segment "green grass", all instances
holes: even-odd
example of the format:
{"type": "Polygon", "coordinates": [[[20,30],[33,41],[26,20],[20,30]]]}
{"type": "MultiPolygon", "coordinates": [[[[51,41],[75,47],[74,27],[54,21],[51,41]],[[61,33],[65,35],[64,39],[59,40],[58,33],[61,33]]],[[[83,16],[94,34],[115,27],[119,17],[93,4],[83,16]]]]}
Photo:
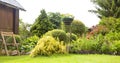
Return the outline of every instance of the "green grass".
{"type": "Polygon", "coordinates": [[[29,57],[28,55],[22,56],[0,56],[0,63],[120,63],[120,56],[106,55],[96,55],[98,54],[90,55],[83,55],[73,54],[69,54],[67,55],[55,55],[47,57],[43,56],[39,56],[34,58],[29,57]]]}

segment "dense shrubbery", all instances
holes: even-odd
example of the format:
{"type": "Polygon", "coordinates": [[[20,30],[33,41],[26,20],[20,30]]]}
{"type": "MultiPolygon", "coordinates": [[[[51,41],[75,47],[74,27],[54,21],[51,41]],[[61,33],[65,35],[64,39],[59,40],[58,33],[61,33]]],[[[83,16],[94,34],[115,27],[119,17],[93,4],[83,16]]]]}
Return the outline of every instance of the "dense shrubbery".
{"type": "Polygon", "coordinates": [[[109,29],[109,30],[115,32],[113,31],[120,32],[120,18],[116,18],[118,19],[111,17],[107,18],[102,18],[101,22],[100,20],[100,25],[103,25],[109,29]]]}
{"type": "Polygon", "coordinates": [[[118,19],[110,17],[111,18],[103,18],[100,23],[100,24],[92,28],[92,30],[87,37],[88,38],[89,36],[89,39],[83,38],[85,37],[80,38],[75,41],[73,41],[70,47],[71,48],[70,51],[72,53],[85,53],[83,54],[87,53],[88,54],[93,53],[108,54],[120,54],[120,40],[119,42],[120,38],[120,34],[119,30],[120,32],[120,26],[119,28],[120,24],[120,20],[118,17],[118,19]]]}
{"type": "Polygon", "coordinates": [[[77,39],[79,40],[75,41],[72,42],[70,52],[73,53],[83,53],[81,54],[85,53],[83,54],[90,53],[95,53],[96,51],[96,49],[97,45],[96,47],[97,43],[95,40],[89,40],[85,38],[81,38],[83,39],[77,39]]]}
{"type": "Polygon", "coordinates": [[[54,54],[58,53],[56,54],[62,54],[66,53],[66,46],[63,45],[63,42],[56,41],[53,37],[49,36],[45,36],[41,38],[38,42],[34,49],[32,51],[30,55],[30,56],[34,57],[39,55],[43,55],[48,56],[54,54]]]}
{"type": "Polygon", "coordinates": [[[65,32],[65,31],[57,29],[53,29],[55,30],[49,31],[43,36],[51,36],[55,38],[57,40],[63,41],[66,42],[67,40],[67,36],[65,32]]]}
{"type": "Polygon", "coordinates": [[[33,37],[29,37],[22,42],[21,45],[21,50],[26,53],[26,52],[30,52],[36,45],[39,39],[39,37],[35,36],[31,36],[33,37]]]}
{"type": "Polygon", "coordinates": [[[76,41],[74,41],[72,42],[70,52],[73,53],[84,53],[85,55],[85,53],[89,54],[93,53],[108,54],[120,54],[119,51],[120,53],[120,41],[119,40],[115,41],[110,39],[106,39],[110,37],[108,36],[103,36],[100,34],[97,36],[89,39],[83,38],[79,39],[76,41]]]}
{"type": "Polygon", "coordinates": [[[105,38],[108,40],[112,41],[119,40],[120,40],[120,32],[108,32],[110,33],[106,34],[105,38]]]}

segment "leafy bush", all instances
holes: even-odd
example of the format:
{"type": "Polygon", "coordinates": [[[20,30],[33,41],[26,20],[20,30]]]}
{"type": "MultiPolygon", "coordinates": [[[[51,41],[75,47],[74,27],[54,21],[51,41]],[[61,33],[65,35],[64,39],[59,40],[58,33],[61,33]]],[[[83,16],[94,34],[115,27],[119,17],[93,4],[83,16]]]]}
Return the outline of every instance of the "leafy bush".
{"type": "Polygon", "coordinates": [[[116,41],[113,42],[113,43],[116,49],[116,54],[120,55],[120,40],[116,41]]]}
{"type": "Polygon", "coordinates": [[[76,41],[78,39],[77,35],[76,35],[72,33],[71,32],[71,36],[70,37],[70,33],[65,34],[67,35],[67,42],[68,42],[70,38],[70,41],[76,41]]]}
{"type": "Polygon", "coordinates": [[[113,31],[120,32],[120,18],[115,18],[111,17],[107,18],[103,17],[105,18],[102,18],[101,22],[100,20],[100,25],[103,25],[109,29],[109,30],[115,32],[113,31]]]}
{"type": "Polygon", "coordinates": [[[43,55],[47,56],[57,53],[57,54],[66,53],[66,48],[63,44],[62,42],[56,41],[53,37],[49,36],[45,36],[41,38],[38,42],[34,49],[32,51],[30,55],[32,57],[38,56],[39,55],[43,55]]]}
{"type": "Polygon", "coordinates": [[[110,33],[106,34],[105,38],[108,40],[112,41],[119,40],[120,40],[120,32],[108,32],[110,33]]]}
{"type": "Polygon", "coordinates": [[[72,25],[71,28],[72,33],[77,34],[75,35],[81,36],[85,31],[85,26],[81,21],[75,20],[70,24],[72,25]]]}
{"type": "Polygon", "coordinates": [[[21,45],[21,50],[25,51],[23,52],[28,52],[33,49],[36,45],[39,39],[39,37],[35,36],[31,36],[33,37],[30,37],[24,40],[21,45]]]}
{"type": "Polygon", "coordinates": [[[77,41],[72,41],[72,43],[71,43],[69,52],[72,53],[79,53],[81,49],[81,40],[79,39],[75,40],[77,41]]]}
{"type": "Polygon", "coordinates": [[[57,29],[53,29],[55,30],[49,31],[43,36],[51,36],[55,38],[57,40],[58,38],[61,42],[62,41],[66,42],[67,40],[67,36],[65,32],[65,31],[57,29]]]}
{"type": "Polygon", "coordinates": [[[112,43],[104,42],[101,47],[101,52],[105,54],[115,54],[116,51],[115,48],[112,43]]]}
{"type": "Polygon", "coordinates": [[[104,27],[106,26],[100,25],[96,25],[96,26],[91,27],[93,28],[89,28],[89,35],[95,36],[100,34],[104,35],[108,33],[109,32],[108,28],[104,27]]]}
{"type": "Polygon", "coordinates": [[[85,53],[83,54],[88,53],[93,53],[97,51],[94,51],[96,47],[95,45],[97,44],[96,40],[90,39],[89,40],[85,38],[81,38],[83,39],[78,39],[77,41],[73,41],[71,47],[70,52],[73,53],[85,53]]]}

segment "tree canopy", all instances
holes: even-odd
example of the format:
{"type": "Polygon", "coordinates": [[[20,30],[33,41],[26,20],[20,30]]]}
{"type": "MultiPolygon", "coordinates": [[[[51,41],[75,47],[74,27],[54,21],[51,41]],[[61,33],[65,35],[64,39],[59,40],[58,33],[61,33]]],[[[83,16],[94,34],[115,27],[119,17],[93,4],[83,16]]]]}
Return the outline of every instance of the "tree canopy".
{"type": "Polygon", "coordinates": [[[99,18],[104,17],[110,17],[119,18],[120,16],[120,0],[90,0],[96,5],[95,9],[96,7],[96,10],[89,10],[89,11],[94,13],[97,14],[97,15],[99,18]]]}
{"type": "Polygon", "coordinates": [[[60,28],[61,20],[61,14],[59,12],[53,13],[55,12],[49,12],[48,15],[48,17],[51,22],[54,29],[56,29],[60,28]]]}
{"type": "Polygon", "coordinates": [[[44,10],[45,9],[41,10],[40,14],[41,13],[35,21],[30,30],[32,33],[32,34],[36,35],[40,37],[45,33],[48,32],[48,31],[53,29],[52,23],[49,21],[46,11],[44,10]]]}

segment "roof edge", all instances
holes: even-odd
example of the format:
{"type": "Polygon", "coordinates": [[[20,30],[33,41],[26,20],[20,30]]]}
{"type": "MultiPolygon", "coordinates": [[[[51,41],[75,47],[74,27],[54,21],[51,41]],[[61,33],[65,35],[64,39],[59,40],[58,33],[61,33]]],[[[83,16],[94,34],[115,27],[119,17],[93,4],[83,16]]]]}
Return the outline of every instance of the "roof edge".
{"type": "Polygon", "coordinates": [[[12,8],[19,9],[23,11],[27,11],[23,8],[17,7],[8,3],[0,1],[0,4],[2,4],[12,8]]]}

